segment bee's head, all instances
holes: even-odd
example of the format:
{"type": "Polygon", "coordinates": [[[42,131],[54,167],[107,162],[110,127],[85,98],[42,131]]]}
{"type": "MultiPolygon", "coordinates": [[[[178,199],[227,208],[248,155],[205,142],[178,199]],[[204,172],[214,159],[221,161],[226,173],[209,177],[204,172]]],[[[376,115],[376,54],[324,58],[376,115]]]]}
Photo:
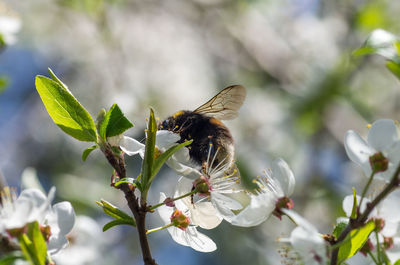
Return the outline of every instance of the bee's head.
{"type": "Polygon", "coordinates": [[[177,112],[163,121],[158,125],[159,130],[163,130],[176,131],[182,124],[182,118],[183,118],[186,111],[179,111],[177,112]]]}

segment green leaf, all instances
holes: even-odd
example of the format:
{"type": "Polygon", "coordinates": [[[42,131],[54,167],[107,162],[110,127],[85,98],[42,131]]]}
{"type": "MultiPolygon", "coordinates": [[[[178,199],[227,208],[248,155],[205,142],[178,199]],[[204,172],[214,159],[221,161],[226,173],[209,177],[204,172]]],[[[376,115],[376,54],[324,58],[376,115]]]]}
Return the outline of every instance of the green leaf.
{"type": "Polygon", "coordinates": [[[399,259],[392,265],[400,265],[400,259],[399,259]]]}
{"type": "Polygon", "coordinates": [[[194,141],[192,140],[188,141],[187,141],[178,145],[176,145],[170,148],[164,152],[158,157],[155,159],[152,171],[152,175],[148,183],[151,184],[156,175],[159,171],[164,163],[176,152],[180,149],[191,144],[194,141]]]}
{"type": "Polygon", "coordinates": [[[145,189],[142,195],[143,195],[146,200],[146,195],[147,193],[146,188],[152,175],[152,171],[154,162],[154,157],[156,138],[157,127],[153,109],[150,109],[150,116],[148,122],[148,126],[146,136],[145,148],[145,152],[143,161],[142,166],[142,175],[141,182],[142,180],[142,185],[145,189]]]}
{"type": "Polygon", "coordinates": [[[41,231],[39,227],[39,225],[37,221],[34,222],[29,224],[28,225],[28,236],[32,242],[33,248],[34,248],[37,259],[39,262],[39,264],[45,264],[45,262],[47,254],[47,246],[45,240],[41,231]]]}
{"type": "Polygon", "coordinates": [[[338,256],[338,264],[355,255],[364,244],[367,240],[371,232],[375,229],[375,225],[373,221],[370,221],[362,227],[361,228],[352,230],[349,234],[345,239],[343,244],[340,246],[338,256]]]}
{"type": "Polygon", "coordinates": [[[81,105],[61,81],[55,81],[43,76],[36,76],[35,82],[36,88],[50,116],[53,120],[64,132],[81,141],[86,141],[97,142],[97,134],[94,122],[87,110],[81,105]]]}
{"type": "Polygon", "coordinates": [[[0,94],[5,91],[5,90],[9,83],[9,80],[7,76],[0,76],[0,94]]]}
{"type": "Polygon", "coordinates": [[[130,220],[133,222],[134,222],[133,218],[130,215],[119,209],[115,206],[108,202],[104,200],[99,201],[101,202],[96,202],[98,205],[102,207],[104,212],[108,215],[116,219],[119,219],[130,220]]]}
{"type": "Polygon", "coordinates": [[[0,260],[0,265],[11,265],[15,263],[18,259],[24,259],[23,253],[19,251],[15,251],[3,256],[0,260]]]}
{"type": "Polygon", "coordinates": [[[125,131],[132,127],[133,127],[133,125],[124,115],[120,109],[117,104],[113,104],[113,105],[104,117],[104,119],[101,123],[99,130],[100,137],[104,139],[121,134],[125,131]]]}
{"type": "Polygon", "coordinates": [[[343,230],[344,230],[348,223],[346,222],[341,222],[337,224],[334,229],[332,233],[335,237],[337,239],[343,230]]]}
{"type": "Polygon", "coordinates": [[[119,219],[111,221],[103,226],[103,232],[104,232],[108,230],[113,227],[120,225],[130,225],[136,227],[136,224],[133,219],[129,220],[123,219],[119,219]]]}
{"type": "Polygon", "coordinates": [[[82,160],[85,161],[86,161],[87,158],[91,152],[98,148],[98,145],[93,145],[93,146],[88,148],[83,151],[82,156],[82,160]]]}
{"type": "Polygon", "coordinates": [[[392,61],[387,61],[386,63],[386,67],[399,79],[400,79],[400,64],[396,63],[392,61]]]}

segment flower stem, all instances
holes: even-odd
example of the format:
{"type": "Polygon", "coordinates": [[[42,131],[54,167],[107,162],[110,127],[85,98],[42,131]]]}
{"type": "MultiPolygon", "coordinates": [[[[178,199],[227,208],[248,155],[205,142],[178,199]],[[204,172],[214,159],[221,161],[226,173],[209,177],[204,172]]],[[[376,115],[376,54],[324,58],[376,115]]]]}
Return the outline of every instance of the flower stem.
{"type": "Polygon", "coordinates": [[[368,254],[374,262],[375,264],[379,265],[378,261],[375,257],[371,251],[367,251],[368,254]]]}
{"type": "MultiPolygon", "coordinates": [[[[175,201],[192,195],[198,192],[197,191],[195,188],[194,190],[188,193],[175,198],[172,198],[171,201],[175,201]]],[[[159,203],[155,205],[150,207],[149,209],[150,211],[155,209],[165,204],[165,202],[160,202],[162,203],[159,203]]]]}
{"type": "MultiPolygon", "coordinates": [[[[353,229],[358,228],[365,224],[367,220],[369,215],[376,206],[389,194],[396,188],[398,187],[400,182],[399,178],[400,170],[400,162],[393,175],[390,182],[386,185],[385,189],[380,192],[372,202],[368,203],[364,212],[359,215],[354,219],[350,219],[349,224],[345,228],[340,234],[336,242],[338,243],[342,242],[353,229]]],[[[330,265],[337,265],[337,261],[339,249],[339,247],[333,246],[333,252],[332,250],[330,265]]]]}
{"type": "Polygon", "coordinates": [[[381,260],[381,250],[379,240],[378,232],[375,231],[376,240],[377,244],[376,242],[377,250],[377,258],[378,262],[381,262],[382,258],[381,260]]]}
{"type": "Polygon", "coordinates": [[[160,227],[148,230],[147,231],[146,233],[149,234],[153,232],[159,231],[167,228],[173,226],[173,223],[170,223],[170,224],[160,227]]]}
{"type": "Polygon", "coordinates": [[[368,181],[362,192],[361,199],[359,205],[361,207],[363,200],[368,190],[370,185],[372,182],[373,178],[375,174],[375,171],[372,171],[368,181]]]}

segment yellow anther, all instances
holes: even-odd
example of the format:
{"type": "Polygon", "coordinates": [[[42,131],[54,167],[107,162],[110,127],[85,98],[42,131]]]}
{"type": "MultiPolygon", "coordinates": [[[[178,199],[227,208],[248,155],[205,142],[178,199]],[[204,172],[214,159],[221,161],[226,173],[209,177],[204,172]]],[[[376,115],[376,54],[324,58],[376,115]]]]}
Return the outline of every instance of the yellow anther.
{"type": "Polygon", "coordinates": [[[369,129],[373,126],[371,124],[367,124],[367,128],[369,129]]]}

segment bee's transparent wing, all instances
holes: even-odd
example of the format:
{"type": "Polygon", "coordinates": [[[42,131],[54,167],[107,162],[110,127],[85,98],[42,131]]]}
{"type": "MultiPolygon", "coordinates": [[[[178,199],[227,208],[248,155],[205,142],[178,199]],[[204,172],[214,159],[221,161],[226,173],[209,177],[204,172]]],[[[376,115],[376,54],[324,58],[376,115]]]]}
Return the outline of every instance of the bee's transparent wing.
{"type": "Polygon", "coordinates": [[[220,120],[229,120],[234,118],[238,116],[238,110],[242,105],[246,96],[246,90],[243,86],[239,85],[234,85],[228,87],[224,89],[211,99],[207,102],[195,110],[194,111],[195,113],[199,113],[208,115],[220,120]]]}

